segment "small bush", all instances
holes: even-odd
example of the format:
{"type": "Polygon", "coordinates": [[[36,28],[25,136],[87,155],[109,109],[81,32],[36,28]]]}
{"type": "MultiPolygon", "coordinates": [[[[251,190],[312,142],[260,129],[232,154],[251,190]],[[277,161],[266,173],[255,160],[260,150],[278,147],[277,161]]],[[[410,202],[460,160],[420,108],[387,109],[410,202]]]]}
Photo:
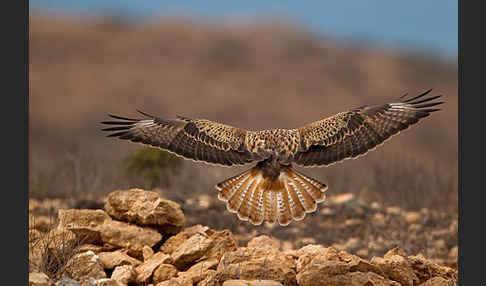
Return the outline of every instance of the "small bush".
{"type": "Polygon", "coordinates": [[[131,153],[125,160],[125,169],[128,174],[134,181],[152,189],[156,187],[166,187],[170,186],[172,176],[179,174],[182,166],[182,159],[166,151],[152,148],[144,148],[131,153]],[[141,183],[140,180],[144,180],[141,183]]]}

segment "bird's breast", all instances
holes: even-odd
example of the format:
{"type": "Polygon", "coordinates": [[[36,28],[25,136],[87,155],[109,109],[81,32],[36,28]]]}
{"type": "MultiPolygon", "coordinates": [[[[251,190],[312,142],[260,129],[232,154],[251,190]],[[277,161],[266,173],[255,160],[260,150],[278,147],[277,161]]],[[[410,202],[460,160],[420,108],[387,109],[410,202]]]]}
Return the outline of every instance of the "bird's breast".
{"type": "Polygon", "coordinates": [[[285,161],[294,154],[295,154],[299,144],[300,140],[296,129],[274,129],[272,130],[265,130],[252,132],[248,137],[247,144],[249,150],[253,152],[262,154],[262,153],[275,158],[280,158],[285,161]]]}

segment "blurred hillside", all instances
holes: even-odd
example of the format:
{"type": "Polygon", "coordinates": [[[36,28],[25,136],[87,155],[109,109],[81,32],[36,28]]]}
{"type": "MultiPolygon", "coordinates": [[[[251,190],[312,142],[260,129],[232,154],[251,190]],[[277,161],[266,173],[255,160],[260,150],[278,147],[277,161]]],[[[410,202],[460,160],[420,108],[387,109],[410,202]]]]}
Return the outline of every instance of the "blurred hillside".
{"type": "MultiPolygon", "coordinates": [[[[364,199],[375,200],[409,209],[428,207],[457,210],[457,140],[458,120],[457,65],[443,62],[430,55],[407,54],[319,37],[305,30],[282,23],[270,22],[241,26],[221,26],[164,18],[155,23],[135,24],[112,18],[55,18],[36,15],[30,19],[30,191],[32,197],[99,197],[115,189],[133,187],[143,183],[128,179],[122,168],[123,159],[132,151],[143,146],[104,137],[99,122],[107,119],[107,113],[136,116],[136,109],[164,117],[182,116],[208,119],[248,129],[294,128],[359,105],[394,101],[404,93],[417,94],[433,87],[433,94],[443,94],[446,102],[442,110],[358,160],[351,160],[326,168],[304,169],[304,173],[314,176],[329,186],[328,196],[348,192],[364,199]]],[[[163,195],[182,203],[199,193],[216,197],[214,184],[241,170],[211,166],[185,161],[184,169],[163,195]]]]}

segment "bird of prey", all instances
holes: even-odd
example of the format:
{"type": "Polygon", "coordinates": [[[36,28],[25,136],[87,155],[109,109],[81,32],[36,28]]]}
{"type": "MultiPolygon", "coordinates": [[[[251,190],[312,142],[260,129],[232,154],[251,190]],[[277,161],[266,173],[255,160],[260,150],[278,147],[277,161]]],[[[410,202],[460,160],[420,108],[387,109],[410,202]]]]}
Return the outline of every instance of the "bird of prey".
{"type": "Polygon", "coordinates": [[[250,131],[203,119],[192,119],[184,117],[169,119],[158,117],[139,111],[145,118],[137,119],[111,115],[117,121],[105,121],[101,123],[115,126],[102,129],[111,132],[107,137],[116,137],[140,143],[165,150],[188,159],[226,166],[242,165],[257,162],[255,166],[237,175],[216,184],[219,199],[226,202],[227,209],[238,216],[239,220],[248,221],[255,226],[267,221],[271,223],[278,221],[281,226],[286,226],[293,220],[298,221],[303,219],[307,213],[315,212],[318,203],[324,201],[327,188],[325,184],[301,173],[293,168],[293,164],[305,167],[326,166],[350,158],[356,158],[367,153],[394,135],[414,124],[431,113],[441,109],[431,108],[444,102],[434,101],[442,95],[424,97],[432,90],[410,98],[403,94],[397,102],[357,107],[295,129],[279,129],[250,131]]]}

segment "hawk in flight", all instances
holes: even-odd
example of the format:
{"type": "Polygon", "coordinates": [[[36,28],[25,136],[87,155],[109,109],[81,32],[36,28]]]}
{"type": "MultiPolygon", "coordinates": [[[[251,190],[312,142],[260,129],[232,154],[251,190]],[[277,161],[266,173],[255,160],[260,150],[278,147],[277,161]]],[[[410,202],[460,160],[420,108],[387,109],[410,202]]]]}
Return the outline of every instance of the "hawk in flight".
{"type": "Polygon", "coordinates": [[[306,167],[325,166],[350,158],[354,158],[365,154],[396,134],[414,124],[431,113],[440,110],[432,107],[444,102],[434,101],[441,95],[425,97],[431,90],[411,98],[401,97],[399,102],[357,107],[295,129],[278,129],[255,131],[250,131],[203,119],[193,119],[182,117],[171,119],[157,117],[138,111],[147,118],[135,119],[113,115],[109,115],[118,121],[105,121],[101,123],[113,126],[101,130],[112,132],[108,136],[137,142],[166,150],[188,159],[226,166],[241,165],[257,162],[251,169],[216,184],[219,199],[225,201],[228,211],[236,213],[239,219],[259,226],[264,221],[273,222],[278,221],[279,225],[286,226],[293,220],[298,221],[303,219],[307,213],[315,212],[318,203],[324,201],[327,186],[320,182],[295,170],[293,164],[306,167]]]}

